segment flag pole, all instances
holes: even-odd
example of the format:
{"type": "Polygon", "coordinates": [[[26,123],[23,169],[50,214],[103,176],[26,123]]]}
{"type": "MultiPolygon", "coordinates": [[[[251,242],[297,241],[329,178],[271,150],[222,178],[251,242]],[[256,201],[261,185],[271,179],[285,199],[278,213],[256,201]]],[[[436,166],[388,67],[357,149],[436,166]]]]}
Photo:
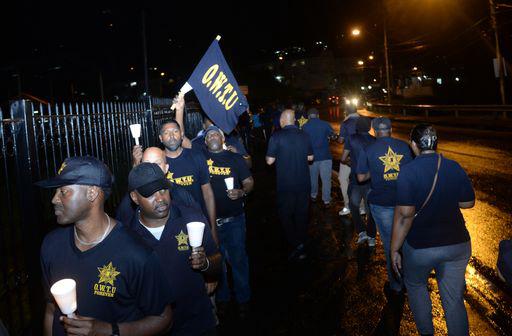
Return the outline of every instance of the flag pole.
{"type": "MultiPolygon", "coordinates": [[[[187,81],[180,89],[178,93],[178,96],[184,96],[186,93],[192,89],[187,81]]],[[[220,35],[217,35],[215,39],[216,41],[220,41],[221,37],[220,35]]],[[[175,108],[175,104],[173,103],[171,107],[171,110],[174,110],[175,108]]]]}

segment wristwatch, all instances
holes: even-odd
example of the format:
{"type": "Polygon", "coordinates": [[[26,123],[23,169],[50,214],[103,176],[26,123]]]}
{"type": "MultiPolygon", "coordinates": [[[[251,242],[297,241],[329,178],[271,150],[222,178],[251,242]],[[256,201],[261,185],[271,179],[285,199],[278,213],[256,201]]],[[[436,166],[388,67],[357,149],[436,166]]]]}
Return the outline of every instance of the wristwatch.
{"type": "Polygon", "coordinates": [[[111,336],[120,336],[120,333],[118,324],[115,322],[113,323],[111,323],[112,331],[112,332],[111,336]]]}

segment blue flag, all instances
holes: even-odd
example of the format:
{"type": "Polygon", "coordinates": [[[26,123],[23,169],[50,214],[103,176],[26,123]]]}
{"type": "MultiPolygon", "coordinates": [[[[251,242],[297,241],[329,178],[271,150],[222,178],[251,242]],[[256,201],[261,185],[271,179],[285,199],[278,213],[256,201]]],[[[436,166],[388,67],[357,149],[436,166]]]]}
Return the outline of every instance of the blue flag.
{"type": "Polygon", "coordinates": [[[247,110],[249,106],[246,98],[240,89],[223,55],[217,40],[214,40],[196,67],[188,81],[192,87],[203,109],[212,121],[228,135],[236,126],[238,122],[238,117],[247,110]]]}

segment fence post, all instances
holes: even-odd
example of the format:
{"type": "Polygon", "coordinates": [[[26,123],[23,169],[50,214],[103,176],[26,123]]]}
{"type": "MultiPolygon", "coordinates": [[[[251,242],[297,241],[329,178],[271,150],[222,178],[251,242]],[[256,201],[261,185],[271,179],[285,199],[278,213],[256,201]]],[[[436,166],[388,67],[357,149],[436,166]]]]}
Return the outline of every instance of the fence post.
{"type": "Polygon", "coordinates": [[[32,110],[32,103],[26,100],[19,100],[13,102],[10,107],[11,118],[17,122],[12,122],[12,131],[14,146],[14,154],[16,170],[16,188],[18,192],[21,211],[21,231],[24,238],[23,244],[24,258],[24,263],[27,270],[31,316],[31,327],[32,331],[40,330],[42,323],[42,289],[40,285],[41,275],[39,261],[39,249],[42,240],[40,227],[42,227],[38,219],[40,211],[39,203],[35,202],[34,169],[35,162],[33,161],[35,149],[34,142],[32,110]]]}
{"type": "Polygon", "coordinates": [[[154,130],[155,128],[153,115],[152,100],[150,96],[149,95],[145,97],[144,106],[145,104],[145,113],[147,132],[145,132],[147,135],[147,141],[148,147],[150,146],[154,146],[155,144],[155,134],[154,130]]]}

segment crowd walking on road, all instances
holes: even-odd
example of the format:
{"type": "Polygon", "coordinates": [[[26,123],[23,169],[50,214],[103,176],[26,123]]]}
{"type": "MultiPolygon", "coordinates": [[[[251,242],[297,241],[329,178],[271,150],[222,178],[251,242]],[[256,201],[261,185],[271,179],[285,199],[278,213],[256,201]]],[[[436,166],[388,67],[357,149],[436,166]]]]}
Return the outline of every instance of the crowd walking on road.
{"type": "MultiPolygon", "coordinates": [[[[156,147],[133,146],[127,185],[121,188],[127,192],[116,209],[115,218],[105,212],[104,205],[113,189],[114,177],[107,166],[97,158],[87,156],[66,158],[56,176],[38,183],[39,187],[55,189],[52,202],[59,227],[47,235],[41,248],[41,264],[47,302],[43,328],[46,335],[222,335],[222,327],[231,318],[227,311],[235,311],[237,320],[248,323],[251,318],[251,304],[255,294],[250,283],[251,256],[247,251],[247,205],[258,181],[254,174],[256,162],[266,162],[264,169],[275,174],[275,206],[281,228],[268,228],[268,235],[281,235],[287,247],[286,263],[291,265],[303,263],[310,259],[308,229],[314,213],[311,208],[331,209],[341,217],[350,218],[355,229],[354,245],[384,250],[386,262],[386,284],[382,289],[389,304],[401,315],[404,302],[409,304],[420,335],[434,335],[428,279],[434,269],[449,335],[469,335],[468,318],[464,304],[465,272],[471,253],[471,241],[461,210],[475,206],[475,195],[470,179],[458,163],[443,156],[437,150],[440,140],[433,125],[421,124],[412,127],[409,143],[393,137],[393,122],[385,117],[369,118],[358,114],[356,109],[347,107],[338,135],[328,121],[322,119],[321,107],[298,102],[291,104],[271,103],[246,112],[239,120],[239,128],[227,134],[203,112],[203,128],[190,140],[186,135],[186,103],[182,94],[174,100],[175,118],[166,120],[160,126],[156,147]],[[64,278],[76,279],[77,306],[74,314],[65,314],[52,292],[53,284],[64,278]],[[333,169],[338,171],[342,207],[334,202],[332,189],[333,169]],[[334,158],[330,148],[334,144],[343,148],[341,156],[334,158]]],[[[510,280],[510,265],[504,257],[500,261],[502,276],[510,280]]],[[[509,253],[512,249],[504,244],[503,253],[509,253]]]]}

